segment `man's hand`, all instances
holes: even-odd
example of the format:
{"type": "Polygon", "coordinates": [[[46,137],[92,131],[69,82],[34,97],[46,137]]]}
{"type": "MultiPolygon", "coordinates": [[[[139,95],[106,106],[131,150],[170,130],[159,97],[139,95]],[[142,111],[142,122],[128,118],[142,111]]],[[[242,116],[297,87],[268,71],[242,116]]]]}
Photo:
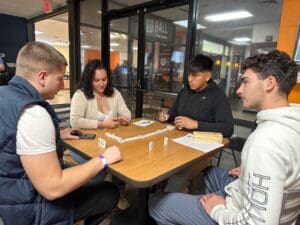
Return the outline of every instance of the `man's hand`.
{"type": "Polygon", "coordinates": [[[118,119],[121,125],[123,126],[128,125],[130,121],[128,117],[124,116],[118,116],[118,119]]]}
{"type": "Polygon", "coordinates": [[[169,118],[169,114],[168,114],[164,112],[160,112],[159,115],[159,121],[163,123],[164,122],[166,122],[169,118]]]}
{"type": "Polygon", "coordinates": [[[198,128],[198,121],[191,119],[187,117],[181,116],[177,116],[175,119],[175,123],[176,127],[178,127],[180,129],[184,128],[186,129],[193,130],[198,128]]]}
{"type": "Polygon", "coordinates": [[[78,128],[67,128],[60,131],[60,136],[62,140],[69,139],[79,139],[79,136],[77,135],[73,135],[70,133],[81,133],[81,130],[78,128]]]}
{"type": "Polygon", "coordinates": [[[236,168],[231,169],[229,172],[230,175],[234,177],[239,177],[240,173],[240,167],[236,167],[236,168]]]}
{"type": "Polygon", "coordinates": [[[225,206],[226,206],[226,204],[225,199],[221,196],[214,194],[210,194],[202,196],[201,196],[199,200],[205,210],[208,215],[210,215],[212,210],[216,205],[220,205],[221,204],[225,206]]]}
{"type": "Polygon", "coordinates": [[[113,117],[109,118],[101,122],[101,128],[106,128],[111,129],[119,127],[120,125],[119,119],[116,117],[113,117]]]}
{"type": "Polygon", "coordinates": [[[107,148],[103,154],[103,155],[107,161],[109,165],[119,161],[121,160],[121,153],[118,147],[117,146],[113,146],[108,148],[107,148]]]}

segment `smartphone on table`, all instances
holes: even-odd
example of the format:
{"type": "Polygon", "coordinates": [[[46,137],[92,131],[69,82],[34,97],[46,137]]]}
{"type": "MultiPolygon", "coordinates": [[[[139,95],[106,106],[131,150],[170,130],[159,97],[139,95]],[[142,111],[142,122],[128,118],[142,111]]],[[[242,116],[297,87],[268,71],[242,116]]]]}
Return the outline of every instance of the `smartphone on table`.
{"type": "Polygon", "coordinates": [[[90,133],[81,133],[83,134],[79,135],[79,138],[82,139],[94,139],[96,136],[96,134],[90,133]]]}
{"type": "Polygon", "coordinates": [[[79,137],[79,139],[94,139],[96,136],[96,134],[90,133],[84,133],[76,131],[75,132],[71,132],[72,135],[75,135],[79,137]]]}

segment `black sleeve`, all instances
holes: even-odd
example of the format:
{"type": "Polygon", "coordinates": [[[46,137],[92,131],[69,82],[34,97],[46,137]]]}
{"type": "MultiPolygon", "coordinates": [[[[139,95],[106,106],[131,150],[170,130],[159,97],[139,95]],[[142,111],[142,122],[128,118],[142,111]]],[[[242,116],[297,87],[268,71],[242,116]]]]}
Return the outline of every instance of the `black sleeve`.
{"type": "Polygon", "coordinates": [[[229,102],[226,95],[222,92],[218,92],[216,96],[213,105],[214,103],[214,107],[215,121],[213,122],[206,122],[198,121],[198,130],[201,131],[214,132],[218,132],[222,133],[223,137],[229,137],[233,134],[234,128],[233,118],[229,102]]]}
{"type": "Polygon", "coordinates": [[[178,115],[178,110],[177,112],[178,104],[179,100],[181,95],[182,95],[183,91],[183,89],[181,89],[178,94],[176,100],[174,104],[171,108],[168,113],[169,115],[168,123],[169,122],[173,122],[178,115]]]}

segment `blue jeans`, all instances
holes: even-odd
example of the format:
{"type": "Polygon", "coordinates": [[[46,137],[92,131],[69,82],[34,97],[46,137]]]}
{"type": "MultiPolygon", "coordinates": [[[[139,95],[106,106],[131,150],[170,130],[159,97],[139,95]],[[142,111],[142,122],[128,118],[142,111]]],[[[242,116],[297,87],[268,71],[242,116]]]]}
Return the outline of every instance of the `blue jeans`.
{"type": "MultiPolygon", "coordinates": [[[[209,215],[205,211],[199,201],[200,195],[192,195],[180,193],[158,193],[151,198],[149,202],[149,212],[158,225],[216,225],[217,223],[211,219],[209,215]]],[[[231,182],[236,179],[228,174],[228,170],[222,168],[216,167],[212,167],[206,171],[204,177],[207,193],[215,193],[224,197],[226,195],[224,190],[225,186],[231,182]]]]}

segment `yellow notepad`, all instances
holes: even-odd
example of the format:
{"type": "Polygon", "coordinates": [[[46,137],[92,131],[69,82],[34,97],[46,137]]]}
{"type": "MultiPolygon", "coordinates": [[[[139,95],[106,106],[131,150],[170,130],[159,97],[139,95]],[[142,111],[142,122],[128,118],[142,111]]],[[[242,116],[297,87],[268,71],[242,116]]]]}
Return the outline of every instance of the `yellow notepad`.
{"type": "Polygon", "coordinates": [[[223,137],[221,133],[209,132],[204,132],[194,131],[193,134],[193,141],[198,142],[213,142],[222,143],[223,137]]]}

